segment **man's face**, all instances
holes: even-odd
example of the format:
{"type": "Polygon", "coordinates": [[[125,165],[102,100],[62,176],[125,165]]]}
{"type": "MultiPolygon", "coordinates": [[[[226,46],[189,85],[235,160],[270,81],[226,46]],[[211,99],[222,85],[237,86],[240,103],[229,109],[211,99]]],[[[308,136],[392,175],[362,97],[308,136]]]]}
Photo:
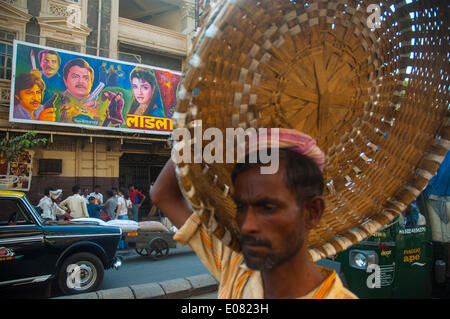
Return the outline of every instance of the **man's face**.
{"type": "Polygon", "coordinates": [[[82,68],[78,66],[74,66],[70,68],[67,79],[63,79],[67,89],[71,95],[80,100],[88,97],[92,87],[92,76],[87,68],[82,68]]]}
{"type": "Polygon", "coordinates": [[[38,109],[41,103],[42,99],[42,91],[36,83],[32,88],[23,90],[22,89],[19,93],[19,97],[15,96],[19,99],[19,103],[26,109],[30,112],[34,111],[38,109]]]}
{"type": "Polygon", "coordinates": [[[53,76],[58,72],[60,64],[59,61],[58,56],[50,53],[44,53],[42,57],[40,62],[40,66],[44,74],[47,78],[51,78],[53,76]]]}
{"type": "Polygon", "coordinates": [[[298,207],[295,193],[286,188],[283,178],[284,174],[284,164],[276,174],[260,174],[260,167],[250,169],[238,175],[235,181],[235,193],[234,197],[237,207],[236,219],[240,232],[240,242],[245,262],[249,268],[259,270],[270,270],[291,259],[303,247],[307,233],[304,226],[302,209],[298,207]]]}

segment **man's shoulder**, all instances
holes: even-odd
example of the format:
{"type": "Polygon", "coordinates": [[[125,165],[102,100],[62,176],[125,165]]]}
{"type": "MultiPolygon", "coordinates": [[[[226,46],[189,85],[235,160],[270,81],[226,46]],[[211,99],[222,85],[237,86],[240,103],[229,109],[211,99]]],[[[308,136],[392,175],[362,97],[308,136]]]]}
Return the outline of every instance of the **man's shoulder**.
{"type": "Polygon", "coordinates": [[[315,294],[315,298],[326,299],[358,299],[358,297],[351,292],[351,291],[344,287],[342,281],[336,271],[332,269],[319,265],[315,265],[316,269],[326,278],[324,282],[319,286],[319,290],[315,294]]]}
{"type": "Polygon", "coordinates": [[[327,298],[338,299],[358,299],[358,297],[349,290],[343,285],[342,281],[338,275],[336,275],[336,278],[333,286],[331,291],[330,292],[330,296],[327,298]]]}
{"type": "Polygon", "coordinates": [[[68,103],[72,104],[83,105],[85,102],[85,100],[80,100],[75,97],[66,89],[67,90],[59,91],[56,93],[57,97],[55,101],[55,103],[60,104],[64,104],[68,103]]]}
{"type": "Polygon", "coordinates": [[[49,197],[45,196],[41,198],[39,202],[39,204],[44,203],[52,202],[51,201],[51,199],[49,197]]]}
{"type": "Polygon", "coordinates": [[[64,201],[63,199],[64,202],[72,200],[74,197],[74,195],[72,195],[68,196],[64,201]]]}
{"type": "Polygon", "coordinates": [[[14,116],[15,118],[24,119],[31,119],[31,116],[28,111],[27,112],[21,104],[15,104],[14,107],[14,116]]]}

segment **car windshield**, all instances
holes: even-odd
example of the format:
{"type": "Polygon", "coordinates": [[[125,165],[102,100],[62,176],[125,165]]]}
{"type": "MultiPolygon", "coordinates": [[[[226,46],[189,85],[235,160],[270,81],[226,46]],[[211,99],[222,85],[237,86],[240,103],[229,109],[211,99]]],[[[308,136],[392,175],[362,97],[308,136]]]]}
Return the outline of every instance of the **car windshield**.
{"type": "Polygon", "coordinates": [[[28,207],[32,210],[34,217],[39,220],[40,223],[46,223],[46,221],[45,219],[41,217],[40,213],[36,211],[35,207],[32,205],[26,196],[25,194],[23,198],[26,203],[27,203],[28,207]]]}

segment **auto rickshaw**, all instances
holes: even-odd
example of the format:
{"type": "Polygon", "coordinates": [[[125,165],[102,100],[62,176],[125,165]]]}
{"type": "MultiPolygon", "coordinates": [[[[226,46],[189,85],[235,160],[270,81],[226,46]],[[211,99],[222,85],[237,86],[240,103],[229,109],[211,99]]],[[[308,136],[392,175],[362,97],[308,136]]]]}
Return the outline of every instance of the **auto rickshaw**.
{"type": "Polygon", "coordinates": [[[349,289],[361,298],[450,298],[450,224],[449,220],[450,210],[450,151],[442,163],[437,174],[430,182],[427,187],[407,209],[395,220],[373,236],[361,242],[338,254],[334,260],[340,264],[344,281],[349,289]]]}

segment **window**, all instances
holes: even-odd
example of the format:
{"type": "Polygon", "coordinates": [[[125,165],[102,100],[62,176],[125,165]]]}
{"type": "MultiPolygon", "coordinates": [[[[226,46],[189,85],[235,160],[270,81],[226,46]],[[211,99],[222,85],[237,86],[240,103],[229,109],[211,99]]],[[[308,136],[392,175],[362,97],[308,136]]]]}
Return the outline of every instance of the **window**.
{"type": "Polygon", "coordinates": [[[2,30],[0,30],[0,79],[9,80],[11,79],[12,71],[12,67],[13,45],[13,41],[17,35],[15,33],[2,30]]]}
{"type": "Polygon", "coordinates": [[[46,45],[54,48],[61,49],[74,52],[80,52],[80,46],[78,45],[71,44],[47,39],[46,41],[46,45]]]}
{"type": "Polygon", "coordinates": [[[119,60],[122,61],[134,63],[142,64],[142,58],[140,55],[128,53],[123,52],[119,52],[119,60]]]}
{"type": "Polygon", "coordinates": [[[2,198],[0,201],[0,207],[3,207],[0,211],[0,227],[5,226],[17,225],[34,224],[31,218],[18,201],[18,200],[2,198]]]}
{"type": "Polygon", "coordinates": [[[182,67],[182,59],[179,57],[173,56],[166,54],[164,55],[141,48],[130,46],[131,45],[120,44],[119,51],[119,60],[135,63],[164,68],[171,70],[177,71],[181,71],[182,67]],[[138,61],[139,58],[142,61],[138,61]]]}

